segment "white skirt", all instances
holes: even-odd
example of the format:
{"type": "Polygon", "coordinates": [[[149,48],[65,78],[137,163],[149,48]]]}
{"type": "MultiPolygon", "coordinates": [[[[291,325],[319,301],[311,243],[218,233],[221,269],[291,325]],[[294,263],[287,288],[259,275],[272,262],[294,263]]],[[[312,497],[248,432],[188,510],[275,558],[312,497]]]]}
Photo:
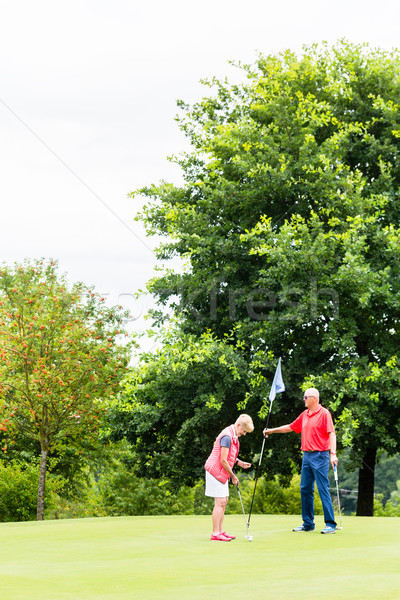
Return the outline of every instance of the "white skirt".
{"type": "Polygon", "coordinates": [[[205,495],[216,498],[217,497],[229,497],[229,479],[224,483],[219,481],[206,470],[205,485],[205,495]]]}

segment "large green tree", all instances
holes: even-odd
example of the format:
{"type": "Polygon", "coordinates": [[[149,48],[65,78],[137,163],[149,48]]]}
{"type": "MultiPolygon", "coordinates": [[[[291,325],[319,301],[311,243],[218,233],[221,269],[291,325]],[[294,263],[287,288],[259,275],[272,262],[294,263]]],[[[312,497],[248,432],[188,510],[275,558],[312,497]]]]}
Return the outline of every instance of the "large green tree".
{"type": "MultiPolygon", "coordinates": [[[[265,257],[266,263],[257,282],[260,289],[267,289],[276,299],[275,306],[268,311],[267,319],[250,334],[253,338],[273,340],[272,344],[280,348],[282,353],[290,357],[290,364],[301,366],[308,375],[305,383],[318,387],[324,399],[330,400],[330,407],[338,417],[338,429],[342,443],[351,442],[353,462],[360,467],[357,514],[372,514],[373,507],[374,471],[378,450],[383,449],[391,455],[400,449],[400,393],[397,384],[400,375],[399,358],[400,272],[400,229],[384,224],[384,209],[387,199],[375,197],[371,203],[361,200],[363,216],[332,219],[331,212],[323,209],[307,218],[294,216],[276,233],[267,219],[243,238],[249,240],[253,252],[265,257]]],[[[354,196],[352,206],[361,209],[354,196]]]]}
{"type": "MultiPolygon", "coordinates": [[[[188,267],[180,272],[167,270],[148,284],[161,306],[171,304],[179,315],[181,331],[199,335],[208,328],[219,338],[228,334],[233,344],[241,343],[242,353],[253,376],[249,379],[247,401],[266,413],[262,400],[273,372],[271,357],[282,356],[287,390],[284,401],[274,407],[277,421],[289,419],[299,412],[298,394],[311,381],[317,383],[337,419],[341,442],[352,444],[360,469],[358,514],[373,514],[373,475],[377,450],[382,447],[390,454],[400,450],[400,408],[394,381],[398,378],[399,302],[400,96],[400,54],[342,42],[331,48],[326,45],[305,48],[301,56],[289,51],[279,55],[261,56],[254,66],[240,66],[248,79],[241,86],[217,81],[204,82],[216,92],[191,107],[181,102],[180,128],[191,141],[193,151],[174,159],[181,167],[185,183],[179,187],[165,183],[138,191],[150,198],[141,216],[150,234],[169,236],[157,251],[160,260],[178,256],[185,260],[188,267]]],[[[267,469],[283,468],[271,445],[267,469]]],[[[164,319],[162,309],[154,318],[164,319]]]]}
{"type": "Polygon", "coordinates": [[[130,353],[129,343],[121,343],[125,313],[118,307],[109,308],[98,294],[84,284],[69,285],[65,276],[58,274],[56,262],[29,261],[12,267],[4,266],[0,268],[0,419],[4,453],[19,435],[37,443],[40,448],[40,470],[38,490],[37,519],[43,520],[46,472],[49,453],[53,450],[58,452],[70,442],[76,448],[82,447],[92,436],[97,437],[101,417],[108,402],[118,389],[119,381],[125,376],[130,353]]]}

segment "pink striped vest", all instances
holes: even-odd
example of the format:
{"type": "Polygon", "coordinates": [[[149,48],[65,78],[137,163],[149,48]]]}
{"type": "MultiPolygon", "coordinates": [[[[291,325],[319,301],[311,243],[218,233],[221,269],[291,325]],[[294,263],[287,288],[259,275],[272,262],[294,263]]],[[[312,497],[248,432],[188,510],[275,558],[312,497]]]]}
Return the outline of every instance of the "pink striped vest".
{"type": "Polygon", "coordinates": [[[232,424],[221,432],[216,439],[212,451],[205,464],[205,469],[219,481],[224,484],[229,479],[229,475],[223,467],[220,460],[221,452],[220,440],[224,435],[228,435],[231,439],[231,445],[228,452],[227,461],[231,468],[232,468],[236,461],[239,451],[239,441],[232,424]]]}

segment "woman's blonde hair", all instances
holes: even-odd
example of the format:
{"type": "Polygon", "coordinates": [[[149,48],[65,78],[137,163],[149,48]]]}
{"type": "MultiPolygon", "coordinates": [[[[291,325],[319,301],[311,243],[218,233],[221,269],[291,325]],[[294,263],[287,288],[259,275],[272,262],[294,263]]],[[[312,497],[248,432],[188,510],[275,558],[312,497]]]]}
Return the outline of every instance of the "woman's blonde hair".
{"type": "Polygon", "coordinates": [[[254,428],[254,425],[252,419],[249,415],[245,414],[241,414],[237,419],[235,424],[241,424],[243,428],[245,428],[247,432],[253,432],[254,428]]]}

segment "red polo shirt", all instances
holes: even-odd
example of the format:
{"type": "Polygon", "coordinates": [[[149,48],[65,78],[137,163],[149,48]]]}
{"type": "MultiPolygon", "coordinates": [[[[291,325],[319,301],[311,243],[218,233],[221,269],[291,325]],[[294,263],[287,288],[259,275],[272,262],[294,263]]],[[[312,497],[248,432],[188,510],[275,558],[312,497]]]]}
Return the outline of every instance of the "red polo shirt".
{"type": "Polygon", "coordinates": [[[297,433],[301,433],[301,449],[304,451],[322,451],[329,450],[329,434],[334,431],[333,421],[330,413],[327,409],[319,405],[316,411],[312,413],[307,409],[301,413],[297,419],[290,424],[291,429],[297,433]]]}

